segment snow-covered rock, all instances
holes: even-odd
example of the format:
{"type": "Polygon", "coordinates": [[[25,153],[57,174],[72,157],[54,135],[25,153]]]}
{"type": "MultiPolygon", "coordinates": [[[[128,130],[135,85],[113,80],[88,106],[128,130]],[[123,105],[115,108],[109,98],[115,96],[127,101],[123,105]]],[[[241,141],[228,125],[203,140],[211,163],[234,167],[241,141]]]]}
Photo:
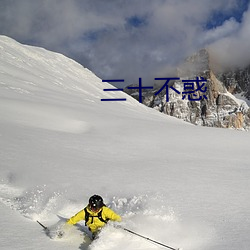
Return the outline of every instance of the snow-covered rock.
{"type": "MultiPolygon", "coordinates": [[[[178,93],[169,87],[169,101],[166,103],[166,90],[156,95],[155,94],[159,89],[159,87],[143,93],[143,103],[148,106],[158,110],[164,113],[194,124],[212,127],[220,127],[227,128],[244,129],[248,130],[250,127],[250,110],[247,102],[230,94],[230,90],[245,86],[244,96],[248,97],[247,87],[250,81],[247,72],[249,71],[244,71],[235,75],[235,78],[229,78],[235,83],[233,84],[221,80],[225,79],[226,74],[220,75],[220,81],[218,77],[219,73],[215,74],[212,68],[209,52],[205,48],[187,59],[177,70],[177,77],[181,79],[168,84],[181,93],[183,92],[184,85],[183,80],[194,80],[198,77],[203,77],[207,81],[203,87],[207,89],[205,93],[199,92],[197,91],[194,99],[198,99],[198,101],[189,101],[186,96],[183,100],[184,95],[178,93]],[[237,84],[235,79],[242,84],[241,85],[237,84]],[[206,98],[201,98],[205,95],[206,98]]],[[[138,93],[129,91],[125,91],[138,99],[138,93]]],[[[194,90],[198,88],[197,83],[194,83],[194,90]]]]}

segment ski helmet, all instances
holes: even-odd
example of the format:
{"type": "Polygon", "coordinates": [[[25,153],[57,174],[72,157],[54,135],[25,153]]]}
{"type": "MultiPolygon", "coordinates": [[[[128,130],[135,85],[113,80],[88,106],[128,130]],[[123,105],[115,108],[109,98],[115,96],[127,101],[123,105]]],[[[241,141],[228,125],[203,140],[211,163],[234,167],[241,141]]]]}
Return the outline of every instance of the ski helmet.
{"type": "Polygon", "coordinates": [[[98,195],[95,195],[91,196],[89,200],[89,204],[90,208],[94,210],[98,210],[103,207],[104,204],[103,201],[102,197],[98,195]]]}

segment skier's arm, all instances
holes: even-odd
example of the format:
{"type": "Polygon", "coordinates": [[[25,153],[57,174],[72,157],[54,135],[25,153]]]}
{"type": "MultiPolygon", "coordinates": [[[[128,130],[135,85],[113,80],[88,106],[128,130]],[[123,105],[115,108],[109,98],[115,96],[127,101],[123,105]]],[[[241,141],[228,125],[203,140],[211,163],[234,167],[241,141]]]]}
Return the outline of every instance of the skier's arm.
{"type": "Polygon", "coordinates": [[[117,221],[119,222],[123,219],[120,217],[121,216],[117,214],[112,210],[106,207],[105,208],[105,216],[108,220],[109,219],[113,221],[117,221]]]}
{"type": "Polygon", "coordinates": [[[67,224],[73,225],[80,221],[80,220],[84,220],[85,216],[85,212],[86,211],[82,210],[80,211],[69,219],[67,222],[67,224]]]}

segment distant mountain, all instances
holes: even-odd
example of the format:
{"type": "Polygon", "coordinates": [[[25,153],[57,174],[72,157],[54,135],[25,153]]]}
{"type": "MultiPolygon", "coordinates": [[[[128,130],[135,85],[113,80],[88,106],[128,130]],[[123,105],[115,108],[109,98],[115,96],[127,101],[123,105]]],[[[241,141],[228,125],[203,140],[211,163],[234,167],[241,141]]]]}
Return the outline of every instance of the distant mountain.
{"type": "MultiPolygon", "coordinates": [[[[249,130],[250,126],[250,109],[248,105],[250,102],[250,66],[243,69],[232,69],[221,72],[213,64],[208,50],[203,49],[189,57],[178,67],[176,75],[180,79],[170,81],[168,85],[169,89],[168,98],[168,102],[166,98],[166,89],[159,93],[158,92],[165,82],[163,80],[161,86],[157,85],[152,90],[143,92],[143,104],[158,110],[164,113],[181,119],[194,124],[204,126],[243,129],[249,130]],[[192,82],[185,82],[185,80],[197,80],[192,82]],[[200,86],[202,88],[197,91],[194,91],[200,86]],[[194,92],[185,94],[182,92],[190,92],[194,92]],[[200,81],[203,77],[204,81],[200,81]]],[[[138,99],[138,92],[125,89],[127,93],[138,99]]]]}
{"type": "Polygon", "coordinates": [[[224,83],[228,91],[232,93],[233,94],[239,94],[243,97],[245,97],[248,101],[249,103],[250,97],[250,65],[244,68],[240,68],[228,70],[222,73],[218,73],[217,75],[218,79],[224,83]]]}

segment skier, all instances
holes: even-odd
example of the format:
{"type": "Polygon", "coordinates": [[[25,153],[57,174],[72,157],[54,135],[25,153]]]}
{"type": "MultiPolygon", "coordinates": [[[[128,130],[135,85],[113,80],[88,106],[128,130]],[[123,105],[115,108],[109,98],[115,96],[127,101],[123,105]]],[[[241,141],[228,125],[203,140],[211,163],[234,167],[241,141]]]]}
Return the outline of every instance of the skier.
{"type": "Polygon", "coordinates": [[[121,221],[121,217],[109,208],[105,206],[105,205],[101,196],[97,195],[94,195],[89,198],[89,203],[86,207],[70,218],[67,222],[67,224],[71,225],[75,224],[81,220],[85,220],[85,224],[89,229],[92,233],[92,238],[94,239],[97,235],[101,228],[105,226],[106,223],[110,220],[119,222],[121,221]]]}

